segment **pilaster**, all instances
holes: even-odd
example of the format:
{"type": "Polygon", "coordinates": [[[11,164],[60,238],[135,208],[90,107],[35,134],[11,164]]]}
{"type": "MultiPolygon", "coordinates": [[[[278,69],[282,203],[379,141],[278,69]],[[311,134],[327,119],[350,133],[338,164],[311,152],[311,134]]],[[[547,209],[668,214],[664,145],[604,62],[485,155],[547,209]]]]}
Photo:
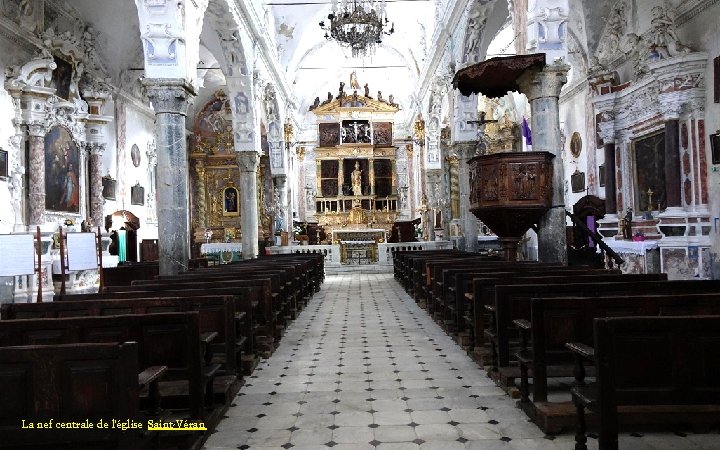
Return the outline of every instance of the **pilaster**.
{"type": "Polygon", "coordinates": [[[28,204],[29,216],[29,225],[39,225],[44,223],[44,216],[46,195],[45,186],[45,159],[44,138],[46,130],[44,125],[40,123],[32,123],[28,125],[29,141],[29,163],[28,182],[29,200],[28,204]]]}

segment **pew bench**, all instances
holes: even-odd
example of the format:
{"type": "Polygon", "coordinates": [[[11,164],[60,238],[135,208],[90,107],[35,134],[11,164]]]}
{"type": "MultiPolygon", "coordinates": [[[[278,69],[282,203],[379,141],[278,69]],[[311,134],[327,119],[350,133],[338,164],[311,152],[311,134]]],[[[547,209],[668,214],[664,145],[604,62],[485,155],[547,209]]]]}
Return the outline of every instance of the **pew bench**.
{"type": "Polygon", "coordinates": [[[158,447],[157,434],[145,432],[146,417],[139,408],[139,394],[144,385],[149,385],[157,381],[164,371],[163,367],[153,367],[141,372],[139,368],[137,343],[95,343],[47,345],[10,346],[0,348],[0,434],[3,448],[18,450],[87,450],[100,448],[121,450],[152,449],[158,447]],[[101,428],[95,426],[102,420],[111,425],[113,419],[131,420],[143,424],[143,429],[121,430],[113,427],[101,428]],[[56,424],[69,422],[90,423],[94,428],[57,428],[56,424]],[[47,428],[37,429],[38,423],[51,425],[47,428]],[[28,429],[29,424],[33,424],[34,429],[28,429]]]}
{"type": "Polygon", "coordinates": [[[532,336],[531,347],[517,353],[521,375],[521,404],[528,413],[544,430],[557,429],[570,422],[571,418],[566,413],[570,405],[560,402],[548,402],[548,378],[575,376],[578,384],[584,383],[585,371],[575,363],[573,355],[566,347],[565,343],[572,342],[578,345],[593,345],[592,327],[594,318],[630,316],[687,316],[711,314],[720,314],[720,293],[679,295],[640,295],[634,296],[533,298],[531,302],[531,320],[528,325],[532,336]],[[532,403],[529,403],[529,373],[532,372],[532,403]]]}
{"type": "Polygon", "coordinates": [[[720,316],[697,316],[693,317],[646,317],[596,318],[593,325],[593,348],[567,346],[581,358],[592,358],[597,369],[596,382],[589,385],[579,385],[572,388],[572,396],[576,411],[576,450],[587,450],[585,409],[592,411],[599,421],[599,450],[617,450],[619,423],[629,420],[646,424],[677,424],[709,427],[717,425],[720,418],[720,316]]]}

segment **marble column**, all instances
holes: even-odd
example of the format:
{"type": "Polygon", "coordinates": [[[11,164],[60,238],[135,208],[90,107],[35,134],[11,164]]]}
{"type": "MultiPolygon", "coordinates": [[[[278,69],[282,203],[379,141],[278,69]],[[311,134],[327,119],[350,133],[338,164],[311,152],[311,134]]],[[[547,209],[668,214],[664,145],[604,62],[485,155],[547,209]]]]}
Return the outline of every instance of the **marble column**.
{"type": "Polygon", "coordinates": [[[614,142],[604,143],[605,187],[605,206],[606,214],[617,214],[617,200],[616,177],[616,164],[615,155],[616,151],[614,142]]]}
{"type": "Polygon", "coordinates": [[[197,176],[196,180],[196,194],[195,199],[197,210],[197,222],[199,228],[207,228],[207,209],[206,198],[205,167],[205,163],[201,160],[197,160],[195,164],[195,171],[197,176]]]}
{"type": "Polygon", "coordinates": [[[188,163],[185,120],[188,105],[195,93],[192,87],[181,79],[148,79],[144,80],[148,96],[152,103],[156,115],[155,126],[156,144],[158,157],[157,180],[158,243],[159,253],[159,275],[174,275],[187,269],[190,251],[190,240],[188,163]]]}
{"type": "Polygon", "coordinates": [[[564,189],[564,173],[561,156],[562,148],[559,118],[559,110],[558,101],[562,86],[567,82],[568,64],[556,63],[547,66],[541,70],[532,69],[525,72],[518,80],[521,91],[527,96],[530,103],[532,118],[531,123],[533,146],[533,151],[548,151],[556,156],[553,160],[552,203],[551,209],[539,220],[538,235],[538,256],[540,262],[555,262],[567,264],[566,227],[564,189]]]}
{"type": "Polygon", "coordinates": [[[243,259],[249,259],[256,258],[259,250],[258,235],[258,222],[259,214],[257,202],[257,171],[260,159],[260,155],[254,151],[241,151],[237,153],[237,158],[239,169],[240,191],[240,207],[242,238],[242,255],[243,259]]]}
{"type": "Polygon", "coordinates": [[[459,194],[460,196],[459,185],[459,158],[455,153],[445,158],[448,163],[450,179],[450,205],[451,219],[460,219],[460,201],[459,194]]]}
{"type": "Polygon", "coordinates": [[[33,123],[28,126],[29,136],[29,164],[28,179],[29,201],[28,205],[29,215],[28,217],[30,226],[40,225],[44,223],[44,216],[46,195],[45,186],[45,157],[44,138],[46,130],[44,125],[33,123]]]}
{"type": "Polygon", "coordinates": [[[282,175],[275,177],[275,186],[279,193],[279,205],[277,205],[280,209],[279,214],[281,218],[282,222],[282,229],[276,229],[275,232],[288,231],[288,224],[289,220],[288,211],[288,204],[287,177],[282,175]]]}
{"type": "MultiPolygon", "coordinates": [[[[664,150],[665,162],[664,172],[665,178],[666,207],[670,208],[682,206],[681,193],[681,176],[680,155],[679,132],[679,121],[675,119],[665,121],[665,146],[664,150]]],[[[647,209],[652,210],[652,206],[647,209]]]]}
{"type": "Polygon", "coordinates": [[[90,152],[89,170],[90,186],[90,209],[89,214],[94,226],[99,226],[103,224],[103,198],[102,193],[103,189],[102,182],[102,155],[105,149],[105,144],[96,143],[88,144],[90,152]]]}
{"type": "Polygon", "coordinates": [[[478,248],[478,220],[475,215],[470,212],[470,199],[469,195],[470,187],[470,167],[466,162],[475,155],[476,147],[476,142],[459,142],[454,144],[455,149],[460,158],[458,166],[458,179],[460,202],[459,206],[462,230],[462,235],[464,238],[466,251],[476,252],[478,248]]]}

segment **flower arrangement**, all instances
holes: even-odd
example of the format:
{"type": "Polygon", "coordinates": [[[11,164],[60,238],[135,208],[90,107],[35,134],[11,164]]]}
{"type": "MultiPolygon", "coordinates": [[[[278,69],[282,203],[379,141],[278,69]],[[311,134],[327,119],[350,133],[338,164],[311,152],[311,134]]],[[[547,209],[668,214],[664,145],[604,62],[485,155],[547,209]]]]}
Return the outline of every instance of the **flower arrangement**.
{"type": "Polygon", "coordinates": [[[419,224],[415,224],[414,227],[415,236],[417,237],[421,237],[423,234],[423,230],[421,225],[419,224]]]}
{"type": "Polygon", "coordinates": [[[641,231],[637,230],[639,231],[635,231],[632,238],[633,241],[644,241],[646,238],[645,234],[641,231]]]}
{"type": "Polygon", "coordinates": [[[63,223],[64,225],[69,227],[70,226],[74,226],[75,224],[75,223],[74,219],[70,218],[66,218],[63,223]]]}
{"type": "Polygon", "coordinates": [[[301,234],[303,231],[301,227],[297,225],[294,225],[292,228],[293,233],[296,234],[301,234]]]}

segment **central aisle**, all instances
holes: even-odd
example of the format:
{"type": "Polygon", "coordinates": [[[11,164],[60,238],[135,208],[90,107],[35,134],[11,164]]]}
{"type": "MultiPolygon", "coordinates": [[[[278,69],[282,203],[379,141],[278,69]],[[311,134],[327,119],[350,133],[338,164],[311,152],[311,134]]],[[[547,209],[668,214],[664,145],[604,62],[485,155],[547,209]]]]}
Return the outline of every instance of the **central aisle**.
{"type": "Polygon", "coordinates": [[[514,404],[415,303],[394,280],[391,274],[354,274],[327,276],[324,286],[288,330],[276,352],[260,365],[244,387],[215,433],[208,440],[205,448],[275,449],[435,449],[450,449],[573,448],[570,435],[549,440],[514,404]]]}

